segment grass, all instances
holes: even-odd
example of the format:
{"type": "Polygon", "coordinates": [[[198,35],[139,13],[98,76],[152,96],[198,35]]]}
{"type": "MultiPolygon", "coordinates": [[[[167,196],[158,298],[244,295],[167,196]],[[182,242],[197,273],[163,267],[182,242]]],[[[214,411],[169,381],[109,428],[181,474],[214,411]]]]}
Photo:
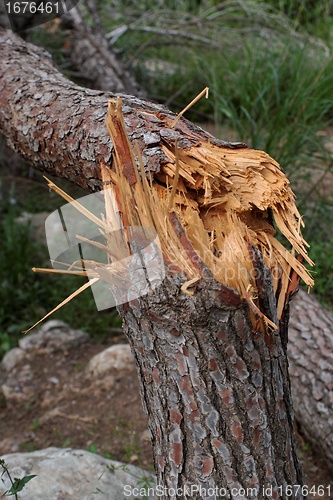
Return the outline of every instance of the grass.
{"type": "Polygon", "coordinates": [[[264,0],[264,2],[282,12],[292,19],[296,26],[302,25],[306,27],[309,31],[326,39],[330,39],[330,31],[331,25],[329,19],[330,15],[332,15],[332,4],[331,0],[322,0],[320,3],[315,0],[264,0]]]}
{"type": "MultiPolygon", "coordinates": [[[[116,26],[126,23],[128,28],[124,35],[117,40],[115,46],[122,54],[123,59],[136,74],[151,96],[159,99],[178,111],[206,86],[210,86],[211,96],[209,101],[203,100],[186,116],[196,120],[213,118],[217,126],[227,126],[239,140],[245,141],[255,148],[263,149],[276,158],[292,178],[308,175],[308,169],[320,169],[327,158],[323,137],[316,134],[332,122],[333,114],[331,95],[333,79],[333,64],[329,49],[324,41],[307,33],[294,18],[289,18],[282,13],[286,6],[285,2],[273,2],[282,12],[272,9],[271,5],[249,0],[245,1],[230,0],[218,5],[212,1],[201,1],[195,9],[188,9],[187,2],[159,1],[158,5],[148,1],[135,3],[131,8],[126,2],[119,2],[118,17],[106,17],[106,30],[112,33],[116,26]],[[171,32],[178,32],[178,37],[172,36],[171,32]]],[[[293,2],[293,13],[297,2],[293,2]]]]}
{"type": "Polygon", "coordinates": [[[2,470],[0,477],[3,481],[3,476],[7,476],[11,485],[11,488],[5,492],[2,496],[14,496],[16,500],[18,500],[18,493],[21,492],[25,485],[32,479],[36,477],[36,475],[31,475],[20,478],[15,478],[17,477],[12,478],[11,472],[9,470],[8,466],[4,460],[0,459],[0,466],[2,470]]]}
{"type": "Polygon", "coordinates": [[[333,258],[332,254],[333,242],[333,237],[325,233],[315,239],[310,239],[311,245],[311,255],[316,264],[315,270],[313,276],[315,280],[315,292],[321,302],[329,308],[333,310],[333,258]]]}

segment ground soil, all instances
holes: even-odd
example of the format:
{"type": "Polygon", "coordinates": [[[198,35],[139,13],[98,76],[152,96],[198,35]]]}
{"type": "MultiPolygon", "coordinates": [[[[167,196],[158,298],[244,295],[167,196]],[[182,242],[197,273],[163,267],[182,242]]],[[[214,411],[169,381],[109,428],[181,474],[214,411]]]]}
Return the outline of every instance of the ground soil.
{"type": "MultiPolygon", "coordinates": [[[[3,400],[0,410],[0,455],[16,451],[31,451],[51,446],[79,448],[96,452],[107,457],[128,463],[133,463],[149,470],[153,468],[152,453],[147,430],[147,419],[141,407],[140,394],[136,370],[132,365],[124,372],[113,372],[114,383],[111,388],[103,380],[92,382],[87,373],[87,365],[92,356],[114,343],[125,343],[127,338],[121,334],[111,337],[100,343],[89,342],[77,348],[49,355],[38,353],[31,358],[20,362],[17,379],[21,397],[11,399],[6,405],[3,400]],[[27,360],[31,368],[28,377],[26,368],[27,360]]],[[[325,462],[299,437],[301,443],[299,451],[308,486],[330,485],[333,493],[333,474],[327,468],[325,462]]],[[[309,495],[310,499],[329,498],[325,492],[325,496],[309,495]]]]}
{"type": "Polygon", "coordinates": [[[31,451],[51,446],[79,448],[92,451],[117,460],[139,464],[146,469],[152,467],[152,455],[150,443],[147,433],[147,419],[142,410],[136,368],[130,365],[126,371],[112,373],[113,384],[110,388],[109,382],[92,379],[86,369],[88,362],[94,355],[113,344],[127,341],[123,336],[113,336],[98,344],[91,342],[67,351],[49,354],[39,353],[19,363],[17,374],[18,396],[10,399],[0,410],[0,455],[16,451],[31,451]]]}

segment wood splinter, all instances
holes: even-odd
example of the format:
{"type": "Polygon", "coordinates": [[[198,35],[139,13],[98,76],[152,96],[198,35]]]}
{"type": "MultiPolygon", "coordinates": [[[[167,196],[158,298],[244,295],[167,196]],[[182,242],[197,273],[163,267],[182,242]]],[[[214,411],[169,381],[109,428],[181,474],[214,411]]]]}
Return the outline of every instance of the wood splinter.
{"type": "MultiPolygon", "coordinates": [[[[162,147],[168,160],[154,176],[145,171],[139,148],[134,152],[127,134],[122,112],[122,102],[119,97],[109,101],[109,111],[106,124],[114,145],[114,170],[101,163],[101,174],[105,192],[105,215],[98,219],[49,181],[49,186],[70,202],[85,216],[100,227],[106,239],[105,245],[97,244],[108,253],[109,263],[119,253],[130,252],[128,231],[131,226],[149,227],[155,230],[160,242],[163,255],[167,268],[183,272],[186,280],[180,290],[187,295],[195,295],[193,285],[199,281],[204,268],[208,268],[217,281],[236,291],[243,300],[247,302],[255,328],[259,322],[266,332],[268,326],[274,330],[278,328],[275,322],[268,318],[261,309],[257,300],[257,274],[256,259],[251,256],[251,246],[260,253],[264,268],[269,269],[273,290],[276,298],[277,320],[281,319],[288,294],[292,295],[300,277],[310,288],[315,283],[300,260],[313,264],[307,253],[307,244],[301,234],[300,227],[302,223],[288,180],[278,164],[264,152],[250,149],[243,145],[235,147],[221,146],[206,142],[180,150],[177,143],[164,141],[162,147]],[[292,251],[287,251],[275,237],[276,232],[270,221],[272,216],[279,231],[290,241],[292,251]],[[115,242],[108,236],[111,228],[119,226],[119,217],[122,225],[122,241],[115,242]],[[294,251],[300,254],[296,259],[294,251]]],[[[103,279],[102,264],[97,263],[95,279],[103,279]]],[[[66,303],[91,284],[92,280],[61,304],[66,303]]],[[[172,128],[189,106],[170,124],[172,128]]],[[[192,103],[196,102],[209,89],[205,89],[192,103]]],[[[89,242],[84,236],[79,239],[89,242]]]]}

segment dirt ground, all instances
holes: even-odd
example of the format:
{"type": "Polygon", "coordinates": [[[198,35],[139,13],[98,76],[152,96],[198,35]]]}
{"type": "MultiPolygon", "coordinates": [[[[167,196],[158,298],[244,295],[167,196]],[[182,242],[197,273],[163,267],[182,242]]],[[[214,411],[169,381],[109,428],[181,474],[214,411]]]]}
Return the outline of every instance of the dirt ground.
{"type": "Polygon", "coordinates": [[[28,361],[32,371],[27,371],[27,360],[19,363],[17,383],[21,390],[18,399],[12,398],[6,406],[2,401],[0,412],[0,455],[16,451],[31,451],[51,446],[79,448],[98,453],[109,458],[137,464],[148,469],[152,467],[152,454],[147,429],[147,419],[142,409],[136,370],[130,365],[126,373],[114,372],[114,385],[110,388],[101,381],[91,381],[85,369],[89,361],[94,355],[113,344],[126,341],[125,337],[118,336],[98,344],[89,343],[63,353],[54,353],[50,355],[38,354],[28,361]]]}
{"type": "MultiPolygon", "coordinates": [[[[85,368],[93,355],[113,344],[127,342],[122,334],[99,343],[89,343],[63,353],[56,353],[52,355],[39,354],[29,361],[31,372],[26,371],[26,361],[22,361],[19,366],[17,383],[21,387],[24,397],[14,398],[6,405],[4,401],[0,402],[0,455],[16,451],[31,451],[51,446],[79,448],[91,451],[123,462],[135,464],[149,470],[153,469],[152,452],[147,430],[147,419],[142,409],[136,370],[130,366],[126,372],[115,373],[115,383],[110,390],[101,380],[97,384],[90,381],[85,368]]],[[[308,486],[330,485],[333,492],[333,473],[328,470],[324,462],[300,437],[299,451],[308,486]]],[[[311,499],[328,499],[328,496],[310,496],[311,499]]]]}

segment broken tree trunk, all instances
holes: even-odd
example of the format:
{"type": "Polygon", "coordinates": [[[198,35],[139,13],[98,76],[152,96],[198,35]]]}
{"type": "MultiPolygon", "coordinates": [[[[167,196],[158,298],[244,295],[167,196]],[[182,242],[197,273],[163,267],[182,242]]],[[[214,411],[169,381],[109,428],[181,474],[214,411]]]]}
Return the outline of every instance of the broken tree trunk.
{"type": "MultiPolygon", "coordinates": [[[[102,171],[118,190],[118,198],[128,218],[145,217],[152,220],[161,239],[168,272],[163,284],[147,295],[119,307],[138,367],[144,404],[149,414],[157,475],[160,483],[169,488],[161,498],[181,498],[181,494],[170,489],[193,487],[191,498],[216,498],[211,494],[215,487],[226,491],[225,498],[302,498],[306,496],[301,489],[290,492],[286,487],[302,483],[294,439],[293,416],[286,352],[289,296],[296,290],[299,275],[312,284],[301,263],[277,242],[271,222],[272,217],[296,250],[308,259],[298,225],[299,218],[287,180],[276,163],[265,153],[251,150],[240,144],[222,143],[183,119],[174,123],[174,115],[161,106],[127,96],[123,98],[124,128],[127,135],[113,135],[116,156],[112,156],[112,144],[105,129],[106,103],[107,95],[102,92],[85,90],[71,83],[56,71],[43,51],[23,42],[9,32],[2,32],[0,36],[0,125],[10,144],[35,166],[54,175],[65,177],[88,189],[96,190],[102,186],[102,171]],[[130,142],[139,151],[142,168],[154,178],[153,183],[145,182],[132,161],[130,142]],[[133,199],[151,201],[145,206],[134,206],[133,199]],[[99,164],[118,166],[115,172],[99,164]]],[[[109,121],[121,121],[116,107],[109,121]]]]}
{"type": "MultiPolygon", "coordinates": [[[[98,190],[101,186],[100,162],[110,163],[112,154],[112,143],[105,126],[105,120],[107,112],[107,100],[115,94],[85,89],[71,82],[55,69],[49,54],[41,49],[26,43],[9,31],[0,30],[0,70],[1,88],[0,128],[12,149],[18,152],[33,166],[51,174],[66,178],[88,190],[98,190]],[[30,75],[33,67],[33,79],[30,75]]],[[[182,120],[175,131],[168,126],[174,118],[174,114],[162,106],[131,96],[123,96],[123,109],[128,133],[132,139],[137,141],[142,152],[145,165],[151,172],[160,171],[160,164],[167,163],[168,159],[159,145],[165,140],[178,141],[178,148],[199,144],[201,139],[207,140],[212,136],[182,120]]]]}
{"type": "MultiPolygon", "coordinates": [[[[299,219],[293,204],[293,196],[274,161],[262,153],[240,148],[217,147],[208,141],[187,149],[178,150],[177,144],[165,144],[164,150],[169,160],[155,176],[156,182],[146,180],[140,155],[135,159],[126,131],[119,100],[110,102],[107,124],[114,146],[115,173],[102,164],[102,180],[112,184],[125,228],[134,226],[153,227],[159,236],[168,274],[160,287],[119,307],[139,371],[143,399],[149,418],[158,483],[164,486],[164,498],[181,498],[185,492],[193,498],[242,497],[265,498],[272,487],[272,498],[287,498],[288,485],[302,484],[293,434],[293,415],[286,352],[289,295],[295,292],[298,282],[293,273],[303,274],[310,285],[311,279],[305,275],[299,261],[277,244],[267,210],[272,212],[276,223],[303,255],[308,258],[297,226],[299,219]]],[[[294,490],[293,497],[300,498],[307,496],[301,491],[294,490]]]]}

